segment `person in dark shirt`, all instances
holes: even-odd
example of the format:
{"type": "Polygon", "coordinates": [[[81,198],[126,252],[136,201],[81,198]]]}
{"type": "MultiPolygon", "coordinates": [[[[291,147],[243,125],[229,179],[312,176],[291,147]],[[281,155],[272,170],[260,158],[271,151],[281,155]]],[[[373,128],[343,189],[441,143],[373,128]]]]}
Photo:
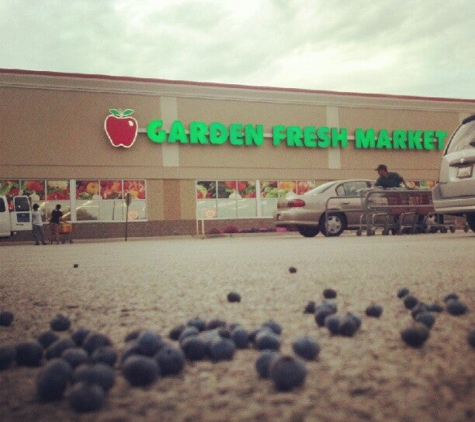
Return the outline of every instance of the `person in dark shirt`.
{"type": "Polygon", "coordinates": [[[51,238],[51,242],[56,239],[56,243],[59,244],[60,240],[60,225],[63,214],[60,210],[62,205],[58,204],[57,204],[55,208],[52,212],[50,222],[51,238]]]}
{"type": "Polygon", "coordinates": [[[379,178],[376,180],[375,185],[384,188],[394,188],[401,187],[401,183],[402,184],[409,189],[402,176],[395,172],[388,172],[387,166],[381,163],[376,169],[377,173],[378,171],[379,178]]]}

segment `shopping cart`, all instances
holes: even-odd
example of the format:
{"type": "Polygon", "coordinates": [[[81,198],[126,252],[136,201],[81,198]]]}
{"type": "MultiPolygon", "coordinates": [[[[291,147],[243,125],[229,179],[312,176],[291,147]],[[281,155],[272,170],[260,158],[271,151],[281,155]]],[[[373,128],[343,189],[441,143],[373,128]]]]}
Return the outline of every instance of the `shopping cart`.
{"type": "Polygon", "coordinates": [[[68,241],[69,243],[73,243],[72,235],[73,231],[73,226],[71,222],[62,222],[60,225],[60,231],[59,231],[62,243],[64,244],[68,241]]]}

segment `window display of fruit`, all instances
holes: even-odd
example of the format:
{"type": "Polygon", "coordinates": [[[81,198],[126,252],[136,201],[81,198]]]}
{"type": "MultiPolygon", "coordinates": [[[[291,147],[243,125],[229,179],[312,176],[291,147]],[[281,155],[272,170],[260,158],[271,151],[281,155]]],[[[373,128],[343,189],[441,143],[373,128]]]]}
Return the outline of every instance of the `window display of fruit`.
{"type": "Polygon", "coordinates": [[[21,183],[20,189],[23,195],[33,196],[32,195],[39,197],[35,200],[43,200],[45,196],[45,180],[22,180],[21,183]]]}
{"type": "Polygon", "coordinates": [[[132,199],[142,199],[142,200],[146,199],[146,195],[145,182],[144,180],[127,180],[125,181],[124,182],[124,195],[129,192],[132,199]]]}
{"type": "Polygon", "coordinates": [[[123,198],[122,189],[122,181],[106,180],[102,180],[100,183],[100,194],[103,199],[119,199],[123,198]]]}
{"type": "Polygon", "coordinates": [[[50,180],[46,182],[47,200],[70,200],[70,194],[69,181],[65,180],[60,180],[56,181],[50,180]]]}
{"type": "Polygon", "coordinates": [[[76,183],[76,199],[80,199],[87,200],[93,199],[94,194],[99,196],[100,186],[98,181],[92,181],[88,180],[86,181],[82,180],[78,180],[76,183]]]}
{"type": "Polygon", "coordinates": [[[278,196],[278,189],[277,185],[278,185],[277,181],[265,181],[261,183],[261,197],[272,198],[277,198],[278,196]]]}
{"type": "Polygon", "coordinates": [[[280,181],[278,185],[278,192],[279,196],[286,196],[287,194],[291,192],[296,193],[296,187],[297,185],[295,181],[280,181]]]}
{"type": "Polygon", "coordinates": [[[213,181],[198,181],[196,185],[196,198],[199,199],[211,199],[216,198],[216,183],[213,181]]]}
{"type": "Polygon", "coordinates": [[[20,191],[20,182],[17,180],[3,180],[1,181],[0,182],[0,195],[4,195],[8,198],[9,202],[14,196],[18,196],[20,191]]]}

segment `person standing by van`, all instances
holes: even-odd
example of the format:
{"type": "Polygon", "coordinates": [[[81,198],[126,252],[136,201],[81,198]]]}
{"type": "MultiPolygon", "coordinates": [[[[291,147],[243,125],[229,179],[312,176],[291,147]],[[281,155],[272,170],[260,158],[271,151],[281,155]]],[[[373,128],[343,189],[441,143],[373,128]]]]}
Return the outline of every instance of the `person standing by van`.
{"type": "Polygon", "coordinates": [[[32,214],[32,224],[33,234],[35,238],[35,244],[40,246],[40,242],[44,245],[47,244],[44,230],[43,225],[43,215],[41,211],[39,211],[39,205],[34,203],[32,214]]]}
{"type": "Polygon", "coordinates": [[[61,207],[62,206],[58,203],[52,213],[50,221],[51,241],[55,240],[58,245],[60,242],[60,221],[63,215],[64,214],[60,211],[61,207]]]}

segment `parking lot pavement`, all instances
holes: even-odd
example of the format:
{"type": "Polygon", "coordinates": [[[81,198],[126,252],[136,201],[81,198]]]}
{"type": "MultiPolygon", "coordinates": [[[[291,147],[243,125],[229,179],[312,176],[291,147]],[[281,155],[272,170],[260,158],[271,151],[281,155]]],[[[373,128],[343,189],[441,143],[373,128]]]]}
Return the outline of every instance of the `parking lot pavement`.
{"type": "MultiPolygon", "coordinates": [[[[304,238],[294,233],[257,236],[233,236],[202,239],[198,237],[78,243],[62,245],[1,245],[0,250],[0,310],[12,311],[16,317],[11,327],[0,327],[0,345],[17,343],[37,336],[48,328],[50,319],[60,313],[72,319],[72,329],[84,326],[109,335],[118,351],[123,348],[125,334],[137,329],[154,329],[165,337],[170,329],[195,317],[239,323],[250,331],[271,318],[282,325],[282,353],[293,354],[292,342],[301,335],[313,336],[320,343],[321,351],[318,361],[307,363],[308,375],[304,386],[292,393],[277,394],[269,381],[259,379],[254,369],[257,350],[238,351],[232,361],[215,364],[207,361],[188,364],[181,376],[157,382],[146,390],[137,391],[128,385],[117,368],[117,381],[107,398],[107,405],[93,420],[106,421],[113,414],[125,421],[186,420],[297,420],[406,421],[410,420],[467,421],[474,415],[475,352],[466,341],[468,330],[475,325],[475,298],[473,254],[475,233],[458,232],[443,234],[358,237],[350,233],[337,238],[304,238]],[[395,292],[404,285],[422,301],[442,303],[446,293],[457,293],[469,307],[469,314],[457,318],[444,312],[437,316],[429,340],[421,349],[411,349],[402,342],[399,331],[413,320],[395,292]],[[333,337],[323,328],[317,328],[313,316],[303,314],[303,308],[309,300],[322,301],[322,290],[330,287],[336,290],[339,313],[354,312],[363,318],[362,328],[353,338],[333,337]],[[365,317],[364,310],[373,302],[383,305],[383,315],[378,319],[365,317]],[[241,293],[241,303],[227,303],[226,295],[231,290],[241,293]]],[[[34,378],[38,369],[14,368],[0,372],[0,413],[8,420],[47,421],[52,410],[59,420],[75,420],[75,414],[63,402],[45,405],[34,399],[34,378]]]]}

